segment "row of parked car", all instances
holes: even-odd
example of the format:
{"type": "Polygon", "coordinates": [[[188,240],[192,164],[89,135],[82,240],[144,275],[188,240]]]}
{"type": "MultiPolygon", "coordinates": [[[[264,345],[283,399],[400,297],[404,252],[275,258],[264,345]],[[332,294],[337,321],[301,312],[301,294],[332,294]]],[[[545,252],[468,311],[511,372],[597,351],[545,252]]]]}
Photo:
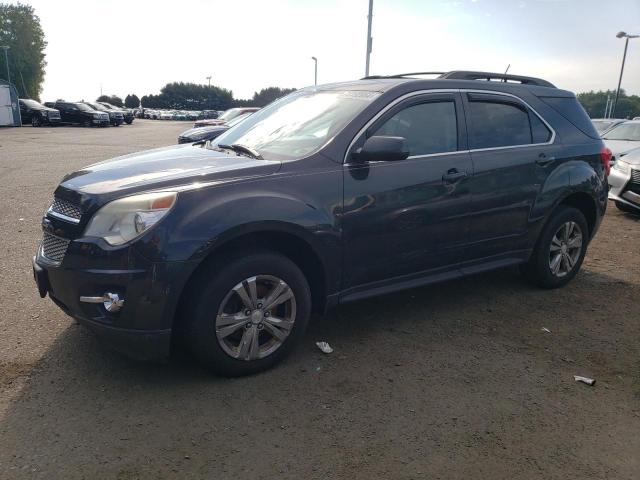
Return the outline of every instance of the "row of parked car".
{"type": "Polygon", "coordinates": [[[223,112],[216,118],[206,118],[197,120],[194,124],[194,127],[180,134],[178,138],[178,143],[190,143],[208,141],[213,140],[230,128],[238,124],[246,118],[256,112],[260,108],[248,107],[242,107],[229,109],[223,112]]]}
{"type": "Polygon", "coordinates": [[[134,121],[135,115],[133,110],[118,107],[105,102],[89,102],[85,101],[75,102],[70,102],[59,100],[42,104],[32,99],[19,99],[20,112],[23,124],[30,124],[34,127],[39,127],[45,125],[71,124],[82,125],[86,127],[97,126],[119,126],[125,123],[130,125],[134,121]]]}
{"type": "Polygon", "coordinates": [[[225,112],[224,111],[212,110],[184,110],[158,109],[140,108],[135,110],[136,115],[138,118],[142,118],[156,120],[168,120],[189,121],[193,121],[201,119],[215,119],[225,112]]]}
{"type": "Polygon", "coordinates": [[[609,198],[614,201],[617,208],[628,213],[640,214],[640,117],[636,117],[632,120],[618,119],[593,119],[592,121],[605,143],[612,153],[611,163],[612,167],[611,174],[609,178],[609,198]]]}

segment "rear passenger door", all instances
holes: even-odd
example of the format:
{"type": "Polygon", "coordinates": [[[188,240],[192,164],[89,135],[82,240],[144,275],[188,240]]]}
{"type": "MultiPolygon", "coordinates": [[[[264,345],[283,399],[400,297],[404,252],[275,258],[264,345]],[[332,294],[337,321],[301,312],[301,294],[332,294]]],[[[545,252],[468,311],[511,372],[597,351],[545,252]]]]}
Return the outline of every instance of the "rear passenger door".
{"type": "Polygon", "coordinates": [[[544,182],[555,163],[554,153],[557,147],[551,144],[554,137],[552,130],[541,117],[522,101],[514,96],[494,93],[479,93],[465,92],[463,96],[468,129],[468,136],[474,172],[470,185],[472,201],[469,259],[485,258],[527,248],[527,235],[532,207],[544,182]]]}

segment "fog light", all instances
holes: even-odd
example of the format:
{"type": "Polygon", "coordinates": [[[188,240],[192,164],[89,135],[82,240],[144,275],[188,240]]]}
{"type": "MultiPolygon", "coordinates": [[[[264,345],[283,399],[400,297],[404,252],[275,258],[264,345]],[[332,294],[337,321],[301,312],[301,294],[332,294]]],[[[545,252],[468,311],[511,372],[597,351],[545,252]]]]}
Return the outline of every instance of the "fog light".
{"type": "Polygon", "coordinates": [[[99,297],[85,296],[80,296],[80,302],[98,304],[102,304],[108,312],[114,313],[119,311],[124,304],[124,298],[120,298],[119,294],[115,293],[106,292],[103,296],[99,297]]]}

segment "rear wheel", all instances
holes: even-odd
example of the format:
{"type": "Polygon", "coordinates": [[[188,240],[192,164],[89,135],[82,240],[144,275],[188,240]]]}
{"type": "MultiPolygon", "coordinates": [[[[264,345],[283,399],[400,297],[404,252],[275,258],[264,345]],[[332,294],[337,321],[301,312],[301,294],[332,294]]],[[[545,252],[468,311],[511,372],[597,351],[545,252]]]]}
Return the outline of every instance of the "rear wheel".
{"type": "Polygon", "coordinates": [[[640,215],[640,206],[639,208],[635,208],[628,205],[624,203],[617,201],[615,201],[615,204],[618,209],[623,212],[628,213],[639,215],[640,215]]]}
{"type": "Polygon", "coordinates": [[[235,257],[227,263],[202,273],[195,283],[198,287],[192,294],[187,309],[188,341],[192,351],[205,366],[219,374],[227,376],[242,376],[268,369],[284,358],[304,334],[311,310],[311,298],[308,283],[300,269],[288,258],[278,254],[267,252],[235,257]]]}
{"type": "Polygon", "coordinates": [[[578,272],[585,256],[588,242],[588,226],[583,213],[572,207],[563,206],[556,211],[543,229],[533,253],[528,263],[523,266],[522,271],[531,281],[544,288],[556,288],[567,284],[578,272]]]}

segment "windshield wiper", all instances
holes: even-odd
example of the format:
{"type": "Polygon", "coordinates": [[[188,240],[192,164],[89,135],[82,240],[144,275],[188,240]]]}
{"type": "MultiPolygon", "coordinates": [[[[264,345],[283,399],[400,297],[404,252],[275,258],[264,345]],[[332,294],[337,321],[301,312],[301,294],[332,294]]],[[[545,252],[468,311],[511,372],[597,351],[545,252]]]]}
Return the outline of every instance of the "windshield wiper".
{"type": "Polygon", "coordinates": [[[229,149],[234,151],[240,154],[246,154],[244,155],[256,159],[263,160],[263,158],[258,151],[252,148],[245,145],[235,143],[230,145],[224,144],[217,144],[217,147],[225,149],[229,149]]]}

